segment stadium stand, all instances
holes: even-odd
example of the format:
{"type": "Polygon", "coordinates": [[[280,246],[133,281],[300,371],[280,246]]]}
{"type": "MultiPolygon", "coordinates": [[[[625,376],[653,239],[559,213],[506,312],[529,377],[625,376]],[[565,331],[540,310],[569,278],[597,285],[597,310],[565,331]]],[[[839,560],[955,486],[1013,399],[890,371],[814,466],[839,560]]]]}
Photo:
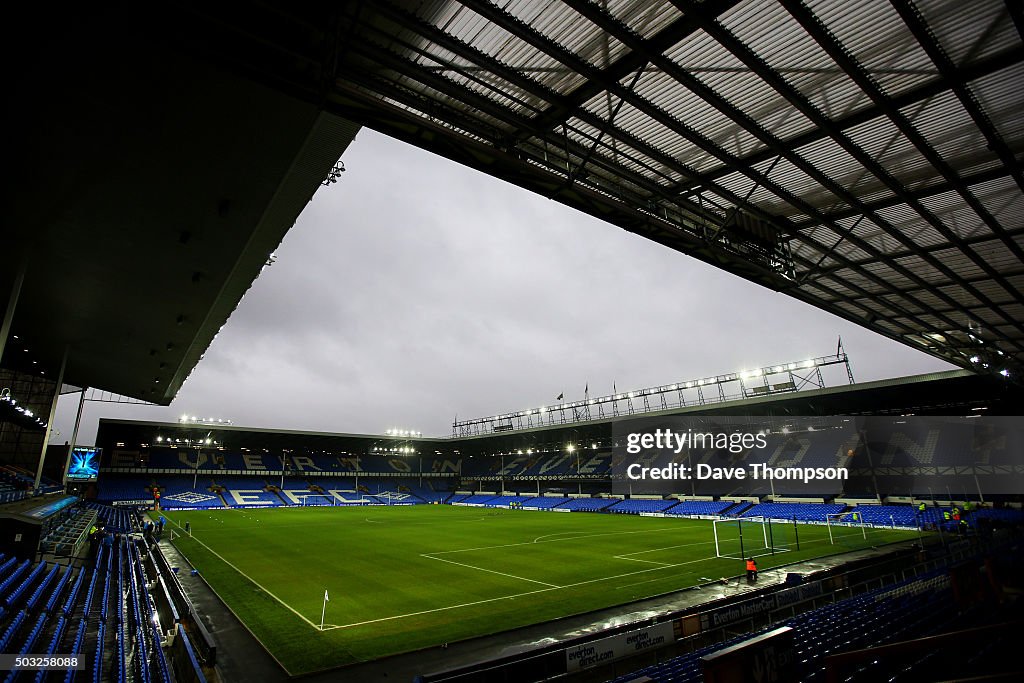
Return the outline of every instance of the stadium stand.
{"type": "MultiPolygon", "coordinates": [[[[812,683],[824,680],[823,658],[829,654],[933,633],[957,619],[957,615],[949,608],[953,598],[948,576],[936,575],[909,581],[822,607],[767,628],[763,632],[783,626],[790,626],[796,630],[797,671],[795,679],[812,683]]],[[[703,680],[702,657],[749,639],[759,633],[755,632],[735,637],[725,642],[705,647],[689,654],[615,678],[612,683],[629,683],[640,679],[656,683],[696,683],[703,680]]],[[[869,680],[885,680],[880,677],[869,680]]]]}
{"type": "Polygon", "coordinates": [[[615,503],[618,499],[598,498],[571,498],[557,506],[562,509],[566,509],[574,511],[585,511],[596,512],[601,511],[609,507],[615,503]]]}
{"type": "Polygon", "coordinates": [[[522,501],[524,509],[543,509],[554,508],[567,500],[562,497],[532,497],[522,501]]]}
{"type": "Polygon", "coordinates": [[[166,475],[157,475],[156,480],[161,492],[161,507],[168,509],[196,509],[219,508],[225,507],[221,497],[210,489],[213,483],[213,479],[201,477],[166,475]]]}
{"type": "Polygon", "coordinates": [[[632,514],[660,512],[665,512],[673,506],[679,503],[675,500],[657,500],[625,499],[614,503],[607,508],[609,512],[632,514]]]}
{"type": "Polygon", "coordinates": [[[734,503],[727,501],[683,501],[666,510],[667,514],[680,515],[718,515],[725,514],[728,509],[732,507],[734,503]]]}
{"type": "MultiPolygon", "coordinates": [[[[80,568],[42,562],[35,564],[25,560],[0,583],[3,610],[0,614],[0,653],[17,655],[36,654],[77,655],[88,659],[87,673],[72,669],[52,673],[48,679],[44,671],[35,676],[35,681],[55,680],[133,681],[167,683],[172,681],[162,645],[160,620],[148,587],[152,582],[140,555],[140,541],[119,534],[108,536],[94,560],[80,568]]],[[[96,506],[92,509],[128,530],[140,527],[136,513],[96,506]]],[[[28,680],[27,672],[11,671],[3,681],[28,680]]],[[[4,573],[5,562],[0,568],[0,576],[4,573]]]]}
{"type": "Polygon", "coordinates": [[[819,522],[825,522],[828,515],[837,514],[844,511],[848,506],[841,504],[786,503],[785,503],[760,503],[740,512],[739,517],[763,517],[777,519],[819,522]]]}

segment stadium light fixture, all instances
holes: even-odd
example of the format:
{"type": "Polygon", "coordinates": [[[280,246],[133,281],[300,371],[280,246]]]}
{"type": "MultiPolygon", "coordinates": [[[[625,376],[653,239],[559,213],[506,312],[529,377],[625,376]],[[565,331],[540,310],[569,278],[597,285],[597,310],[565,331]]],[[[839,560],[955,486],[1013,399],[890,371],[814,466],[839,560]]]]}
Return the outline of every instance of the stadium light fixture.
{"type": "Polygon", "coordinates": [[[1009,370],[1004,368],[1005,369],[1000,370],[999,374],[1003,376],[1009,378],[1010,374],[1009,370]]]}
{"type": "Polygon", "coordinates": [[[572,444],[568,444],[566,447],[566,451],[572,453],[570,452],[574,452],[575,448],[576,447],[572,444]]]}

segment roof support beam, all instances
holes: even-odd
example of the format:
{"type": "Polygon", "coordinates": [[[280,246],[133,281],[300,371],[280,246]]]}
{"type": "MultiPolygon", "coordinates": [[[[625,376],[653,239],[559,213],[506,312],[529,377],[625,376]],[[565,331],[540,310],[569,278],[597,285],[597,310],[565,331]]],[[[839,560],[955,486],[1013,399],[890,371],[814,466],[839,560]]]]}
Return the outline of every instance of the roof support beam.
{"type": "MultiPolygon", "coordinates": [[[[534,123],[537,129],[550,130],[567,121],[588,101],[605,90],[604,82],[616,82],[643,68],[648,61],[643,54],[631,51],[601,71],[601,79],[590,79],[558,102],[554,102],[550,108],[538,116],[534,123]]],[[[694,33],[697,29],[690,17],[685,15],[674,21],[646,41],[652,52],[660,53],[683,40],[694,33]]],[[[715,3],[713,11],[716,16],[724,13],[739,3],[739,0],[726,0],[715,3]]],[[[486,4],[486,0],[480,1],[460,0],[464,4],[480,14],[481,4],[486,4]]]]}
{"type": "MultiPolygon", "coordinates": [[[[1024,250],[1005,234],[1005,230],[968,189],[958,175],[913,126],[903,113],[893,105],[866,71],[818,18],[799,0],[781,0],[779,1],[826,52],[872,100],[945,179],[954,186],[963,199],[1002,240],[1006,247],[1024,263],[1024,250]]],[[[906,190],[885,169],[840,134],[832,134],[833,138],[852,154],[856,151],[855,158],[899,195],[906,195],[906,190]]],[[[904,199],[914,210],[953,244],[961,247],[959,238],[928,210],[910,196],[904,199]]],[[[1011,291],[1015,291],[990,264],[970,249],[964,249],[975,264],[988,272],[992,278],[1011,291]]],[[[1002,317],[1012,324],[1018,324],[1018,321],[1002,312],[1002,317]]],[[[1017,302],[1024,303],[1024,297],[1016,291],[1017,302]]]]}
{"type": "Polygon", "coordinates": [[[935,37],[912,0],[890,0],[892,5],[922,47],[937,67],[941,75],[984,136],[990,149],[995,152],[1021,189],[1024,190],[1024,176],[1017,165],[1016,158],[981,107],[971,91],[963,83],[956,80],[955,75],[956,70],[955,66],[935,37]]]}
{"type": "MultiPolygon", "coordinates": [[[[896,108],[903,108],[931,98],[949,89],[951,82],[962,86],[1024,61],[1024,45],[1006,49],[969,64],[957,67],[947,76],[937,78],[893,96],[889,99],[896,108]]],[[[834,130],[845,131],[886,115],[877,105],[872,104],[844,117],[832,120],[834,130]]],[[[829,133],[817,126],[807,131],[784,140],[787,147],[797,149],[829,137],[829,133]]],[[[743,157],[743,162],[748,165],[755,165],[771,159],[775,154],[769,149],[764,149],[743,157]]],[[[733,173],[729,167],[720,167],[703,174],[703,178],[709,181],[716,180],[733,173]]],[[[672,190],[681,193],[699,186],[691,182],[682,182],[672,190]]]]}
{"type": "MultiPolygon", "coordinates": [[[[782,78],[758,55],[709,15],[703,15],[702,28],[818,126],[827,131],[832,139],[883,182],[924,218],[952,244],[959,246],[960,239],[924,207],[906,193],[906,189],[893,178],[873,159],[833,127],[832,123],[798,91],[782,78]]],[[[715,92],[670,63],[674,77],[770,147],[842,200],[863,213],[877,225],[887,228],[889,235],[909,250],[917,251],[917,246],[898,229],[876,213],[871,211],[852,193],[821,172],[768,133],[747,115],[734,107],[715,92]]],[[[975,288],[963,282],[961,276],[940,261],[925,253],[918,253],[930,266],[962,285],[979,300],[987,303],[1008,323],[1024,331],[1024,325],[975,288]]],[[[976,264],[997,281],[1003,281],[1001,275],[984,260],[969,250],[965,250],[976,264]]],[[[927,283],[916,274],[889,258],[887,265],[908,278],[926,287],[927,283]]],[[[885,258],[876,248],[851,234],[846,239],[864,250],[885,258]]],[[[701,15],[702,8],[689,0],[673,0],[675,4],[690,13],[701,15]]],[[[939,296],[956,309],[956,302],[940,292],[939,296]]],[[[883,108],[889,107],[882,97],[875,102],[883,108]]],[[[791,0],[779,0],[788,8],[795,3],[791,0]]],[[[831,226],[839,235],[845,231],[842,227],[831,226]]],[[[951,329],[963,325],[963,321],[952,325],[951,329]]],[[[1023,347],[1013,344],[1019,352],[1023,347]]]]}

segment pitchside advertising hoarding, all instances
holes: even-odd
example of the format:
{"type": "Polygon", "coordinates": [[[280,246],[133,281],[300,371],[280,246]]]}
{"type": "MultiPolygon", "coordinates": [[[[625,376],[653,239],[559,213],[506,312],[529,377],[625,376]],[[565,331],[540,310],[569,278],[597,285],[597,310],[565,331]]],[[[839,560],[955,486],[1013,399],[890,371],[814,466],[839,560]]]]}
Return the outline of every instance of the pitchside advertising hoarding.
{"type": "Polygon", "coordinates": [[[613,434],[613,493],[621,495],[754,496],[796,496],[828,498],[842,495],[876,498],[896,496],[950,500],[1024,493],[1024,417],[953,416],[705,417],[643,417],[615,423],[613,434]]]}
{"type": "Polygon", "coordinates": [[[566,653],[567,672],[575,672],[648,650],[660,648],[674,641],[676,637],[673,621],[620,634],[595,641],[567,648],[566,653]]]}

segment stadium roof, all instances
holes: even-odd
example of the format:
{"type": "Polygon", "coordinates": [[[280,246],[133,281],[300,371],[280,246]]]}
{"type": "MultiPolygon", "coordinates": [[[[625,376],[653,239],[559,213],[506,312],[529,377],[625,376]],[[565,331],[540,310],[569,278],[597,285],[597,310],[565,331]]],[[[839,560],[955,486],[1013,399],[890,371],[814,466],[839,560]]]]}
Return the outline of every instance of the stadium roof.
{"type": "Polygon", "coordinates": [[[999,0],[968,2],[884,0],[728,0],[723,2],[546,0],[407,2],[345,3],[340,20],[340,68],[329,98],[334,109],[362,124],[488,172],[967,368],[1000,370],[1024,361],[1024,177],[1020,157],[1024,144],[1021,110],[1024,79],[1021,4],[999,0]]]}
{"type": "Polygon", "coordinates": [[[25,23],[10,36],[20,50],[9,63],[13,123],[8,131],[13,150],[6,160],[17,190],[7,207],[0,260],[0,319],[25,267],[11,333],[19,338],[5,347],[4,367],[22,367],[22,354],[55,378],[68,348],[65,383],[94,387],[161,404],[169,403],[359,128],[321,109],[314,100],[262,82],[205,56],[198,23],[188,23],[184,33],[173,12],[165,22],[146,22],[144,31],[127,5],[115,3],[102,6],[37,6],[37,22],[18,14],[25,23]]]}
{"type": "Polygon", "coordinates": [[[1021,3],[882,0],[671,0],[374,1],[357,3],[185,2],[161,4],[159,22],[127,5],[26,7],[8,48],[15,147],[7,162],[22,181],[10,207],[0,282],[0,301],[7,300],[24,252],[30,260],[15,325],[50,368],[70,345],[67,382],[168,403],[356,130],[354,121],[527,188],[966,368],[994,371],[1024,366],[1024,128],[1021,124],[1024,60],[1021,3]]]}
{"type": "Polygon", "coordinates": [[[955,370],[944,372],[740,400],[647,413],[472,436],[441,438],[321,432],[185,423],[175,423],[101,418],[95,445],[110,449],[120,442],[128,449],[157,445],[175,446],[173,439],[189,440],[194,448],[207,438],[229,449],[265,450],[278,454],[283,450],[302,452],[322,450],[332,454],[364,455],[369,454],[396,455],[387,449],[409,447],[423,455],[488,455],[520,449],[561,450],[567,443],[578,442],[589,448],[590,442],[598,442],[601,448],[609,448],[613,425],[635,419],[673,415],[723,417],[917,414],[922,415],[1020,415],[1024,394],[1016,383],[1003,382],[1000,378],[955,370]],[[156,443],[158,435],[165,441],[156,443]]]}

